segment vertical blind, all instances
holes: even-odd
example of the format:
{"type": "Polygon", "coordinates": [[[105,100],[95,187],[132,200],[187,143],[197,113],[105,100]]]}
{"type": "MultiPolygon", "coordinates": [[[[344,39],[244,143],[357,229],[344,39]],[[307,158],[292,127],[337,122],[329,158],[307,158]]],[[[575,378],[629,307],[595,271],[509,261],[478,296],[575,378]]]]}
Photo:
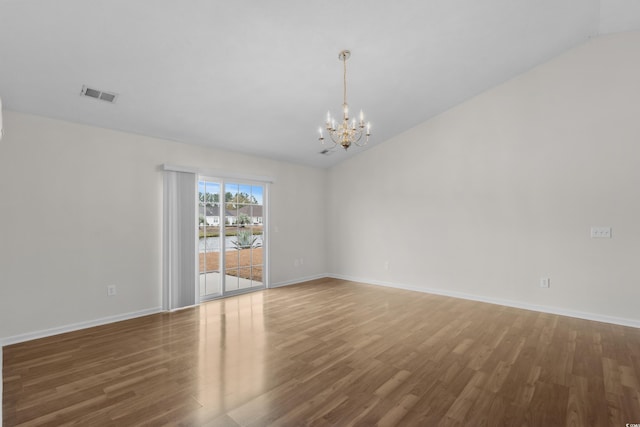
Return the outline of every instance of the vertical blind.
{"type": "Polygon", "coordinates": [[[164,170],[163,196],[163,310],[172,310],[197,304],[196,281],[196,186],[197,177],[195,173],[164,170]]]}

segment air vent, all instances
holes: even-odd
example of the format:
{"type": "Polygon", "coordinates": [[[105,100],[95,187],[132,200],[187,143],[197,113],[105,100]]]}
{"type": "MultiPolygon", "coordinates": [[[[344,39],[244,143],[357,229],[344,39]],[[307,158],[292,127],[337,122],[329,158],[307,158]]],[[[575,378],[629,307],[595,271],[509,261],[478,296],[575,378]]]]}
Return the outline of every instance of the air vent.
{"type": "Polygon", "coordinates": [[[84,84],[81,91],[81,95],[111,103],[114,103],[116,100],[118,95],[111,92],[101,91],[97,89],[91,88],[85,85],[84,84]]]}

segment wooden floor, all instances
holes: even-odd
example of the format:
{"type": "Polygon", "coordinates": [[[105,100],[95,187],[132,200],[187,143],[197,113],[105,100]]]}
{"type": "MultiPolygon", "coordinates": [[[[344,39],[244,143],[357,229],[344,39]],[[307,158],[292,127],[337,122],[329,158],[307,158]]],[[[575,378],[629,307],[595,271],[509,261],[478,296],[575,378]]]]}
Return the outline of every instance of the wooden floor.
{"type": "Polygon", "coordinates": [[[436,426],[440,425],[619,426],[640,422],[640,329],[619,326],[413,292],[328,279],[210,302],[199,307],[169,314],[160,314],[4,347],[3,425],[45,425],[118,426],[141,425],[229,426],[370,425],[436,426]]]}

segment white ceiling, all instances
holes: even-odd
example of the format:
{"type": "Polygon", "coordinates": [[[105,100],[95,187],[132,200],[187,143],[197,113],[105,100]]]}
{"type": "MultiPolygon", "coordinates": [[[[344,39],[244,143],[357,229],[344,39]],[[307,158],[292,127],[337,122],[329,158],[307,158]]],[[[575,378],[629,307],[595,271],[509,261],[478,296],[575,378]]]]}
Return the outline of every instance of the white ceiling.
{"type": "MultiPolygon", "coordinates": [[[[329,108],[337,116],[342,102],[342,66],[336,55],[345,47],[353,52],[348,64],[349,101],[353,111],[363,109],[372,123],[372,145],[379,143],[598,34],[640,28],[640,2],[634,0],[327,0],[316,2],[295,0],[245,1],[198,0],[0,0],[0,94],[7,109],[184,142],[233,150],[325,168],[363,150],[357,148],[323,157],[316,133],[329,108]],[[83,84],[120,94],[114,105],[79,96],[83,84]]],[[[5,133],[11,133],[10,124],[5,123],[5,133]]]]}

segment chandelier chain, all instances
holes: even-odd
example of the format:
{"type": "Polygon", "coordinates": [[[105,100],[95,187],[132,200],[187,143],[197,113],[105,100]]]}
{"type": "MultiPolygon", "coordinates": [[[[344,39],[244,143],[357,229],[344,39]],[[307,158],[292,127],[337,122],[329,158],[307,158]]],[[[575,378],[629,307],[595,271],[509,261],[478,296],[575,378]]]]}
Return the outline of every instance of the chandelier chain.
{"type": "Polygon", "coordinates": [[[346,55],[342,55],[343,61],[343,71],[344,69],[343,76],[343,97],[344,101],[343,103],[343,107],[347,105],[347,74],[346,59],[347,61],[346,55]]]}

